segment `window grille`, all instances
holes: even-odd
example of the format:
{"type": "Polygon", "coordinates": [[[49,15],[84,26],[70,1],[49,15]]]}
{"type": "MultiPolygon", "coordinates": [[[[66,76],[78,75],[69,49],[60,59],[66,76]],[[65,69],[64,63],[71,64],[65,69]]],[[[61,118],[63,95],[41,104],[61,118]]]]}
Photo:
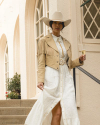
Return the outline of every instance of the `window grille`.
{"type": "MultiPolygon", "coordinates": [[[[45,31],[44,27],[43,27],[43,16],[49,17],[49,0],[45,0],[43,1],[43,0],[39,0],[37,6],[36,6],[36,41],[37,41],[37,44],[40,38],[44,36],[44,31],[45,31]],[[43,7],[46,9],[43,9],[43,7]],[[44,3],[46,3],[44,4],[44,3]],[[45,6],[45,7],[44,6],[45,6]],[[45,15],[44,15],[45,14],[45,15]]],[[[50,33],[50,28],[48,26],[46,30],[47,30],[47,33],[50,33]]]]}
{"type": "MultiPolygon", "coordinates": [[[[94,39],[100,39],[100,2],[97,0],[90,0],[92,1],[88,3],[84,6],[83,7],[83,18],[84,32],[84,36],[85,38],[94,39]]],[[[85,0],[82,0],[83,3],[85,0]]]]}
{"type": "Polygon", "coordinates": [[[39,0],[36,8],[36,41],[38,42],[40,38],[44,36],[43,31],[43,1],[41,0],[39,0]]]}
{"type": "MultiPolygon", "coordinates": [[[[49,19],[49,0],[47,0],[47,16],[49,19]]],[[[47,31],[48,35],[50,32],[50,28],[51,27],[47,26],[47,31]]]]}

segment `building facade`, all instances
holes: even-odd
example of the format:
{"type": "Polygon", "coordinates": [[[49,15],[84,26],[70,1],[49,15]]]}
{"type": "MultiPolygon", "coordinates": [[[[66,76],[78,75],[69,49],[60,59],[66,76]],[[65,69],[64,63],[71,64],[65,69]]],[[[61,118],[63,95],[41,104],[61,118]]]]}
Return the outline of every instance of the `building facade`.
{"type": "MultiPolygon", "coordinates": [[[[64,19],[71,19],[71,24],[62,30],[61,35],[68,40],[69,40],[72,46],[72,58],[73,60],[77,58],[81,55],[82,48],[85,47],[86,53],[86,61],[82,67],[93,75],[100,79],[100,70],[99,72],[100,64],[100,2],[97,0],[92,0],[83,7],[79,6],[86,0],[28,0],[0,0],[0,100],[6,100],[5,94],[6,90],[6,78],[11,78],[16,72],[21,75],[21,99],[31,99],[38,98],[40,91],[37,87],[37,69],[38,71],[37,62],[37,44],[40,38],[46,35],[51,32],[51,29],[44,24],[42,20],[44,16],[51,17],[54,11],[60,11],[64,14],[64,19]]],[[[99,114],[100,116],[100,110],[99,106],[100,102],[99,98],[100,92],[100,88],[99,84],[94,81],[76,68],[76,99],[77,107],[81,123],[81,125],[99,125],[100,123],[99,114]]],[[[74,71],[71,71],[71,75],[72,73],[74,71]]]]}

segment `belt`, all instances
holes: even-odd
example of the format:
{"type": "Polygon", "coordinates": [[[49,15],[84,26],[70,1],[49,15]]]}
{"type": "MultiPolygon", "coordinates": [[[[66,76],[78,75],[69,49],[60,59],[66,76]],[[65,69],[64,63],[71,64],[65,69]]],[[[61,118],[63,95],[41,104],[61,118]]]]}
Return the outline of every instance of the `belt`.
{"type": "Polygon", "coordinates": [[[59,65],[63,65],[67,63],[66,62],[63,58],[60,58],[59,63],[59,65]]]}

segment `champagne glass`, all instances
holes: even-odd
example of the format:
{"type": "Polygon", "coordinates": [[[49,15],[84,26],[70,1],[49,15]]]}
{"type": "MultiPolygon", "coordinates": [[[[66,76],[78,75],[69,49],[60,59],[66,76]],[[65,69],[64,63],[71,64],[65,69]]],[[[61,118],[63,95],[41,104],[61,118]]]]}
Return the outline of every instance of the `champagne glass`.
{"type": "Polygon", "coordinates": [[[82,51],[82,55],[85,55],[86,54],[85,45],[84,43],[83,45],[81,53],[82,51]]]}

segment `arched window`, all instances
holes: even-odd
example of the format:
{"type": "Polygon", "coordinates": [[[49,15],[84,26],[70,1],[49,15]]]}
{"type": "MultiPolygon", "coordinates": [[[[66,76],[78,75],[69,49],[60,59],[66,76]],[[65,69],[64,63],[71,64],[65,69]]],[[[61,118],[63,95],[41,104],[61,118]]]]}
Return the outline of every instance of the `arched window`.
{"type": "Polygon", "coordinates": [[[9,78],[9,63],[8,50],[8,45],[6,43],[5,54],[5,87],[4,88],[6,93],[6,79],[9,78]]]}
{"type": "MultiPolygon", "coordinates": [[[[84,28],[83,37],[85,42],[100,43],[100,2],[97,0],[91,0],[91,2],[87,3],[83,8],[83,13],[82,11],[83,19],[83,30],[84,28]]],[[[87,0],[82,0],[82,2],[84,2],[87,0]]]]}
{"type": "Polygon", "coordinates": [[[43,26],[43,17],[46,16],[44,17],[49,17],[49,0],[38,0],[38,2],[36,4],[36,41],[38,42],[40,38],[47,34],[48,32],[49,34],[49,27],[45,28],[45,26],[43,26]]]}

